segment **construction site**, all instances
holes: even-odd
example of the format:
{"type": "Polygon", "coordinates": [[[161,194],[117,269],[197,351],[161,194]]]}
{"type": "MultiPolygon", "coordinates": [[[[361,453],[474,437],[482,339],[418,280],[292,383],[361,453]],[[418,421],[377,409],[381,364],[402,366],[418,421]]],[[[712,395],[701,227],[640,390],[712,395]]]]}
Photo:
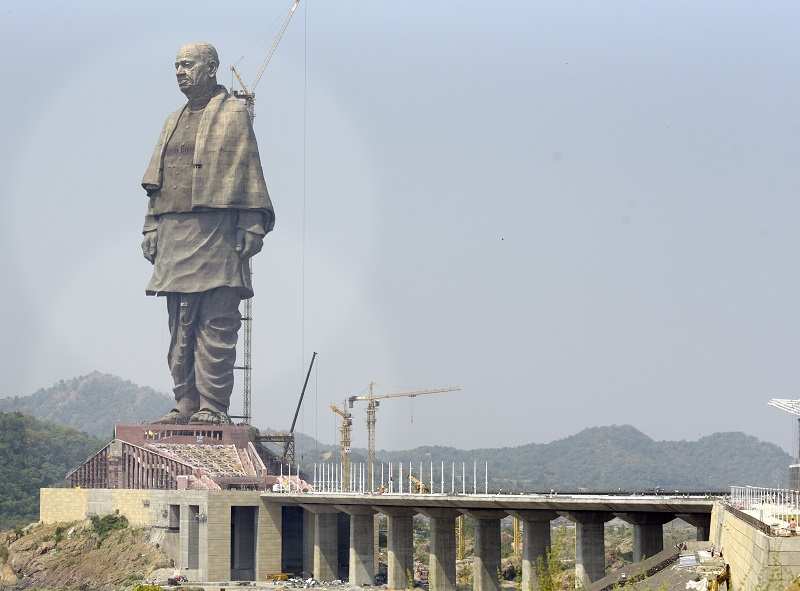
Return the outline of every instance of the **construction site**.
{"type": "MultiPolygon", "coordinates": [[[[458,374],[407,382],[416,388],[382,388],[383,377],[364,369],[352,391],[331,392],[324,400],[309,400],[309,389],[320,356],[305,346],[305,186],[302,205],[299,314],[303,349],[296,391],[291,392],[292,416],[268,418],[282,428],[259,431],[254,420],[254,329],[260,326],[250,298],[244,298],[233,320],[241,320],[241,338],[228,346],[235,351],[236,394],[242,405],[233,412],[195,407],[189,415],[176,408],[174,422],[120,423],[99,450],[66,473],[62,484],[40,489],[40,522],[0,538],[0,590],[79,584],[55,563],[60,552],[80,572],[103,579],[104,588],[144,591],[167,588],[215,591],[244,588],[284,591],[295,588],[460,591],[650,590],[747,591],[800,588],[800,400],[772,399],[770,405],[796,418],[796,461],[787,468],[787,487],[774,488],[735,482],[723,490],[553,490],[501,489],[493,483],[491,462],[476,451],[472,460],[428,456],[396,458],[388,453],[381,409],[406,400],[425,405],[436,397],[455,407],[471,387],[458,374]],[[336,425],[335,453],[310,455],[300,447],[301,417],[310,405],[336,425]],[[130,551],[117,574],[105,555],[130,551]],[[92,569],[81,563],[82,555],[91,556],[92,569]],[[206,412],[213,420],[191,421],[206,412]]],[[[236,64],[230,66],[231,92],[251,128],[256,120],[256,91],[300,6],[300,0],[291,0],[250,83],[236,64]]],[[[486,424],[513,420],[513,405],[503,415],[487,415],[486,424]]],[[[304,126],[302,172],[306,181],[307,131],[304,126]]],[[[561,162],[561,153],[554,149],[552,162],[561,162]]],[[[247,258],[247,277],[256,272],[247,258]]],[[[183,315],[188,304],[180,303],[175,308],[183,315]]],[[[304,125],[309,111],[303,104],[304,125]]]]}

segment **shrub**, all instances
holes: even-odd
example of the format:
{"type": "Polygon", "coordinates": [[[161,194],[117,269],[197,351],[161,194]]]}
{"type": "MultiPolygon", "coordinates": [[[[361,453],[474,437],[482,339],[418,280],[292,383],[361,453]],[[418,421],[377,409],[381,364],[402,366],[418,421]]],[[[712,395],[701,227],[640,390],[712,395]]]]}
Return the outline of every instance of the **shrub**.
{"type": "Polygon", "coordinates": [[[129,524],[127,519],[125,516],[117,514],[110,514],[100,517],[95,515],[91,517],[92,527],[102,540],[106,537],[113,531],[127,528],[129,524]]]}

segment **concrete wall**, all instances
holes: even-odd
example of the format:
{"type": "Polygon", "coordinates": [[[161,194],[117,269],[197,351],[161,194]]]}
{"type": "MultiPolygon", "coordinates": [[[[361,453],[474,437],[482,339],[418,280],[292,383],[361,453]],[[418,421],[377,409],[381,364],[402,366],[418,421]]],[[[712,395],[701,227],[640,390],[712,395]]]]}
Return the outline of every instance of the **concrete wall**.
{"type": "Polygon", "coordinates": [[[126,517],[133,526],[169,529],[169,505],[179,505],[181,512],[181,534],[179,543],[165,545],[165,551],[173,550],[170,556],[181,571],[194,581],[227,581],[230,577],[230,530],[231,506],[252,506],[257,508],[256,555],[256,580],[263,580],[269,575],[281,572],[281,506],[273,503],[264,504],[258,491],[131,490],[127,489],[97,489],[60,488],[56,489],[40,489],[40,520],[44,523],[79,521],[94,515],[103,515],[118,512],[126,517]],[[190,506],[198,506],[199,569],[188,568],[188,557],[186,525],[190,506]]]}
{"type": "Polygon", "coordinates": [[[40,492],[40,520],[46,524],[76,521],[85,519],[88,511],[87,489],[43,488],[40,492]]]}
{"type": "Polygon", "coordinates": [[[783,537],[769,536],[725,509],[722,503],[716,502],[712,512],[710,539],[718,549],[722,550],[725,561],[730,565],[732,588],[738,591],[763,591],[783,589],[793,580],[800,575],[800,537],[783,537]]]}

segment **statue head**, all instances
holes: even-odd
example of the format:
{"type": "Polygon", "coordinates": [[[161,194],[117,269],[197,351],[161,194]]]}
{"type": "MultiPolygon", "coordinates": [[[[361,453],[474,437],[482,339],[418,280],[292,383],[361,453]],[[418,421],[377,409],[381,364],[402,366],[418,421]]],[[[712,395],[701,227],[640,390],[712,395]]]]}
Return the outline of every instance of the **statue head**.
{"type": "Polygon", "coordinates": [[[217,85],[216,75],[219,64],[218,54],[214,46],[208,43],[190,43],[181,47],[176,57],[175,66],[178,85],[180,90],[190,99],[210,94],[217,85]]]}

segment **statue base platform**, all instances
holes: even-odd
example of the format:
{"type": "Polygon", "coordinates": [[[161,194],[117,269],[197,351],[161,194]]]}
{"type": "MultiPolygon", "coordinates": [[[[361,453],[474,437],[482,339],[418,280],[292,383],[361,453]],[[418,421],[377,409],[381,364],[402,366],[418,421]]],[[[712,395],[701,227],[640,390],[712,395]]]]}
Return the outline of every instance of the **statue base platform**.
{"type": "Polygon", "coordinates": [[[280,473],[280,461],[266,448],[259,443],[260,437],[258,430],[248,425],[231,425],[196,424],[180,425],[150,424],[115,425],[114,438],[99,451],[66,475],[67,484],[72,487],[118,489],[269,490],[278,480],[276,472],[280,473]]]}

